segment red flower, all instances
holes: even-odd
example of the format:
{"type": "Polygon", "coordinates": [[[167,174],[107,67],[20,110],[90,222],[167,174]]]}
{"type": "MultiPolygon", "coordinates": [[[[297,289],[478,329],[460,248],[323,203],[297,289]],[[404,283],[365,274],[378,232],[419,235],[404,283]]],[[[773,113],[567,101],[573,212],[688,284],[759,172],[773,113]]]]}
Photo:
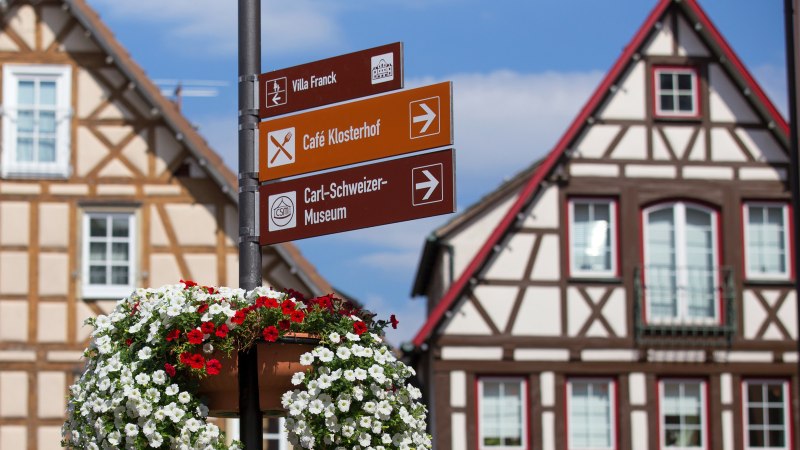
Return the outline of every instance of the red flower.
{"type": "Polygon", "coordinates": [[[194,369],[201,369],[205,367],[205,358],[199,353],[193,354],[188,358],[189,366],[194,369]]]}
{"type": "Polygon", "coordinates": [[[176,370],[174,366],[168,363],[165,363],[164,368],[166,372],[170,377],[174,377],[176,374],[176,370]]]}
{"type": "Polygon", "coordinates": [[[181,331],[178,329],[174,329],[168,333],[166,337],[166,341],[172,341],[178,339],[180,335],[181,331]]]}
{"type": "Polygon", "coordinates": [[[188,352],[184,352],[179,355],[180,364],[181,363],[185,365],[190,365],[190,361],[192,354],[188,352]]]}
{"type": "Polygon", "coordinates": [[[245,311],[241,310],[237,310],[235,314],[231,319],[232,322],[238,325],[241,325],[244,321],[246,317],[246,315],[245,311]]]}
{"type": "Polygon", "coordinates": [[[265,341],[270,342],[274,342],[278,339],[279,335],[278,329],[274,326],[270,326],[263,329],[262,334],[265,341]]]}
{"type": "Polygon", "coordinates": [[[361,321],[357,321],[353,323],[354,332],[355,334],[360,335],[366,332],[367,331],[367,327],[365,323],[361,321]]]}
{"type": "Polygon", "coordinates": [[[295,310],[295,305],[292,301],[287,299],[282,302],[281,305],[282,310],[283,314],[287,314],[285,315],[291,314],[291,312],[295,310]]]}
{"type": "Polygon", "coordinates": [[[212,294],[212,295],[216,293],[217,292],[214,287],[208,286],[204,286],[208,294],[212,294]]]}
{"type": "Polygon", "coordinates": [[[187,333],[188,341],[192,344],[196,344],[194,345],[200,344],[203,342],[204,334],[201,330],[196,328],[187,333]]]}
{"type": "Polygon", "coordinates": [[[267,308],[277,308],[279,305],[276,299],[269,297],[261,297],[257,300],[257,304],[259,304],[259,300],[261,301],[260,306],[267,308]]]}
{"type": "Polygon", "coordinates": [[[321,308],[326,309],[330,309],[334,306],[332,300],[334,295],[330,294],[325,296],[317,298],[317,303],[321,308]]]}
{"type": "Polygon", "coordinates": [[[213,334],[215,331],[215,326],[212,322],[208,321],[210,322],[204,322],[202,323],[200,328],[203,333],[208,334],[213,334]]]}
{"type": "Polygon", "coordinates": [[[219,374],[222,367],[221,362],[216,359],[211,359],[207,361],[206,362],[206,370],[209,375],[217,375],[219,374]]]}
{"type": "Polygon", "coordinates": [[[187,280],[181,280],[179,281],[185,285],[185,289],[188,289],[192,287],[197,286],[197,283],[193,281],[187,280]]]}
{"type": "Polygon", "coordinates": [[[197,312],[200,314],[201,314],[205,313],[208,309],[209,307],[207,303],[202,303],[198,308],[197,312]]]}
{"type": "Polygon", "coordinates": [[[215,333],[216,336],[221,338],[225,338],[228,334],[229,330],[226,324],[221,324],[217,329],[215,333]]]}
{"type": "Polygon", "coordinates": [[[302,323],[305,317],[305,315],[303,311],[299,310],[295,310],[290,313],[290,320],[297,323],[302,323]]]}
{"type": "Polygon", "coordinates": [[[399,322],[394,314],[393,313],[390,317],[390,322],[393,329],[396,329],[399,322]]]}
{"type": "Polygon", "coordinates": [[[291,323],[289,320],[283,319],[285,320],[280,320],[278,323],[278,327],[282,330],[286,331],[290,329],[291,325],[291,323]]]}

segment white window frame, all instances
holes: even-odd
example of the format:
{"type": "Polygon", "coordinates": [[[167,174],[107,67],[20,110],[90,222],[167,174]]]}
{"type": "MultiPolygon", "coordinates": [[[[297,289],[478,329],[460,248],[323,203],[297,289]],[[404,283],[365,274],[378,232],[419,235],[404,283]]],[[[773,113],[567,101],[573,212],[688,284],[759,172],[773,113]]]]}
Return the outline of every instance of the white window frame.
{"type": "Polygon", "coordinates": [[[527,379],[520,377],[493,377],[481,377],[477,380],[478,386],[477,392],[478,414],[478,448],[482,450],[484,449],[493,450],[520,450],[528,448],[528,400],[527,379]],[[512,382],[519,383],[520,387],[520,397],[522,414],[520,427],[521,437],[521,444],[518,446],[507,446],[503,445],[495,446],[484,446],[484,440],[483,419],[484,415],[483,406],[483,390],[485,381],[502,382],[512,382]]]}
{"type": "Polygon", "coordinates": [[[610,278],[618,276],[617,221],[617,203],[615,199],[609,198],[597,198],[576,197],[568,199],[569,211],[568,229],[569,235],[569,242],[568,255],[570,263],[570,276],[576,277],[595,278],[610,278]],[[607,204],[609,207],[609,229],[610,242],[609,242],[611,266],[609,270],[587,270],[577,267],[574,249],[575,239],[575,212],[574,208],[576,203],[581,204],[607,204]]]}
{"type": "Polygon", "coordinates": [[[659,418],[659,438],[660,448],[666,450],[707,450],[709,446],[708,406],[707,389],[707,384],[705,380],[699,379],[663,379],[658,382],[659,418]],[[701,408],[700,417],[701,447],[685,447],[667,446],[665,440],[666,431],[665,416],[665,398],[664,396],[665,390],[663,385],[667,383],[695,383],[700,385],[700,394],[701,408]]]}
{"type": "Polygon", "coordinates": [[[721,305],[720,280],[717,273],[713,276],[714,310],[714,316],[710,318],[701,318],[690,316],[687,295],[680,295],[680,286],[688,284],[688,272],[685,268],[687,260],[686,251],[686,208],[689,207],[701,210],[710,214],[711,219],[713,263],[712,270],[719,270],[720,253],[719,246],[719,238],[718,213],[715,209],[696,203],[688,201],[672,201],[652,205],[644,209],[642,213],[642,226],[644,262],[644,269],[646,316],[647,323],[671,325],[715,325],[721,323],[721,305]],[[658,317],[653,317],[650,298],[647,294],[647,269],[650,265],[648,248],[649,236],[648,217],[651,212],[667,208],[672,207],[674,212],[673,220],[675,231],[676,276],[677,316],[672,318],[658,317]]]}
{"type": "Polygon", "coordinates": [[[617,448],[616,417],[617,413],[616,408],[616,382],[610,378],[585,378],[576,377],[567,380],[567,409],[566,413],[567,421],[567,441],[569,450],[612,450],[617,448]],[[571,413],[573,410],[573,399],[572,390],[574,382],[590,383],[595,384],[607,384],[609,395],[610,421],[611,445],[607,447],[580,447],[575,445],[571,435],[572,430],[571,413]]]}
{"type": "MultiPolygon", "coordinates": [[[[278,420],[278,429],[277,433],[270,433],[267,428],[267,423],[264,424],[263,433],[263,441],[273,440],[277,440],[278,444],[278,450],[289,450],[288,434],[285,428],[285,417],[264,417],[264,420],[278,420]]],[[[265,444],[264,448],[266,448],[265,444]]]]}
{"type": "Polygon", "coordinates": [[[72,68],[67,65],[27,65],[5,64],[3,68],[3,93],[2,120],[3,136],[2,141],[3,149],[0,164],[0,177],[16,177],[67,178],[70,174],[70,159],[71,115],[72,68]],[[28,78],[48,78],[56,81],[56,145],[54,162],[16,162],[17,139],[18,87],[19,81],[28,78]]]}
{"type": "Polygon", "coordinates": [[[793,444],[792,441],[792,427],[791,418],[788,407],[791,400],[788,380],[782,379],[746,379],[742,384],[742,404],[743,436],[744,448],[747,450],[789,450],[793,444]],[[749,415],[748,411],[750,403],[748,386],[752,383],[761,385],[766,384],[781,384],[783,392],[783,400],[784,438],[785,446],[756,447],[749,446],[749,415]]]}
{"type": "Polygon", "coordinates": [[[119,211],[93,210],[84,212],[82,223],[82,297],[86,299],[118,299],[128,296],[136,287],[137,265],[137,224],[135,211],[119,211]],[[90,284],[90,263],[89,259],[90,243],[90,221],[91,217],[124,217],[128,219],[129,234],[128,239],[129,244],[128,285],[98,284],[90,284]]]}
{"type": "Polygon", "coordinates": [[[792,262],[791,257],[792,248],[789,236],[790,231],[789,214],[789,209],[787,204],[783,202],[778,202],[756,201],[754,202],[745,202],[743,205],[743,218],[744,236],[745,274],[748,279],[761,280],[787,280],[791,278],[791,266],[792,262]],[[759,207],[778,207],[782,208],[783,224],[784,263],[785,273],[774,273],[752,272],[749,263],[751,259],[750,251],[749,224],[750,206],[759,207]]]}
{"type": "Polygon", "coordinates": [[[683,68],[679,67],[656,67],[653,69],[654,77],[654,97],[655,112],[657,117],[685,117],[690,118],[699,116],[699,91],[697,70],[693,68],[687,67],[683,68]],[[678,109],[678,105],[676,102],[674,110],[662,110],[660,98],[662,94],[670,94],[676,99],[679,94],[691,93],[692,103],[692,111],[682,111],[678,109]],[[691,87],[690,91],[680,90],[675,84],[670,90],[662,90],[660,75],[665,73],[673,75],[678,74],[689,74],[691,77],[691,87]]]}

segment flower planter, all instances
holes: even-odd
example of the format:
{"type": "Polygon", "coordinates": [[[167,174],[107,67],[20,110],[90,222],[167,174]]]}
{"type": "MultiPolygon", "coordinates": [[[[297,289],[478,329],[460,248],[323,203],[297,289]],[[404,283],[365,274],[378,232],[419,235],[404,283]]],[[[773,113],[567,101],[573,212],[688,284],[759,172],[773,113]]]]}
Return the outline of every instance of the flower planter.
{"type": "MultiPolygon", "coordinates": [[[[312,351],[319,339],[304,333],[292,333],[273,343],[257,342],[257,362],[259,374],[259,400],[262,413],[272,415],[286,413],[281,404],[281,397],[284,392],[292,390],[291,377],[296,373],[307,369],[298,362],[301,354],[312,351]]],[[[229,357],[222,352],[215,352],[210,358],[217,358],[222,364],[223,368],[219,375],[205,377],[200,381],[197,394],[201,401],[209,407],[209,416],[222,417],[237,417],[239,412],[238,356],[235,352],[229,357]]]]}

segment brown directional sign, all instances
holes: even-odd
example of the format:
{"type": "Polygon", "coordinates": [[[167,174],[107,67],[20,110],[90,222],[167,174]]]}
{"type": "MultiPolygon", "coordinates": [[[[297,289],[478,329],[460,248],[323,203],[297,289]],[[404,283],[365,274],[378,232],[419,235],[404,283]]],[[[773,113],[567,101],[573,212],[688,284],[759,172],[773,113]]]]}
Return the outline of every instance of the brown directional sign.
{"type": "Polygon", "coordinates": [[[399,89],[403,87],[402,54],[402,43],[394,43],[352,53],[266,73],[259,75],[260,117],[265,118],[399,89]]]}
{"type": "Polygon", "coordinates": [[[440,151],[309,176],[260,186],[260,244],[265,245],[387,224],[455,212],[454,149],[440,151]]]}
{"type": "Polygon", "coordinates": [[[265,181],[353,164],[428,149],[452,145],[452,83],[446,82],[402,91],[261,122],[259,126],[259,180],[265,181]]]}

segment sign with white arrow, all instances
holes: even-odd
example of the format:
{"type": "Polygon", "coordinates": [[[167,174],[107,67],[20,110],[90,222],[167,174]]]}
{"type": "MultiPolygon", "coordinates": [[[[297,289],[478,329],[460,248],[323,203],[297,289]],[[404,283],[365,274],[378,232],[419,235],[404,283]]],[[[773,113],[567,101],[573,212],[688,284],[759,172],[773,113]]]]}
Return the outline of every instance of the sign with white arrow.
{"type": "MultiPolygon", "coordinates": [[[[392,93],[265,121],[259,124],[259,177],[261,181],[266,181],[435,148],[453,145],[452,118],[452,82],[436,84],[392,93]]],[[[279,92],[282,85],[277,83],[275,93],[279,92]]]]}
{"type": "Polygon", "coordinates": [[[267,184],[260,186],[260,203],[261,245],[265,245],[427,217],[455,212],[454,149],[438,151],[267,184]]]}

